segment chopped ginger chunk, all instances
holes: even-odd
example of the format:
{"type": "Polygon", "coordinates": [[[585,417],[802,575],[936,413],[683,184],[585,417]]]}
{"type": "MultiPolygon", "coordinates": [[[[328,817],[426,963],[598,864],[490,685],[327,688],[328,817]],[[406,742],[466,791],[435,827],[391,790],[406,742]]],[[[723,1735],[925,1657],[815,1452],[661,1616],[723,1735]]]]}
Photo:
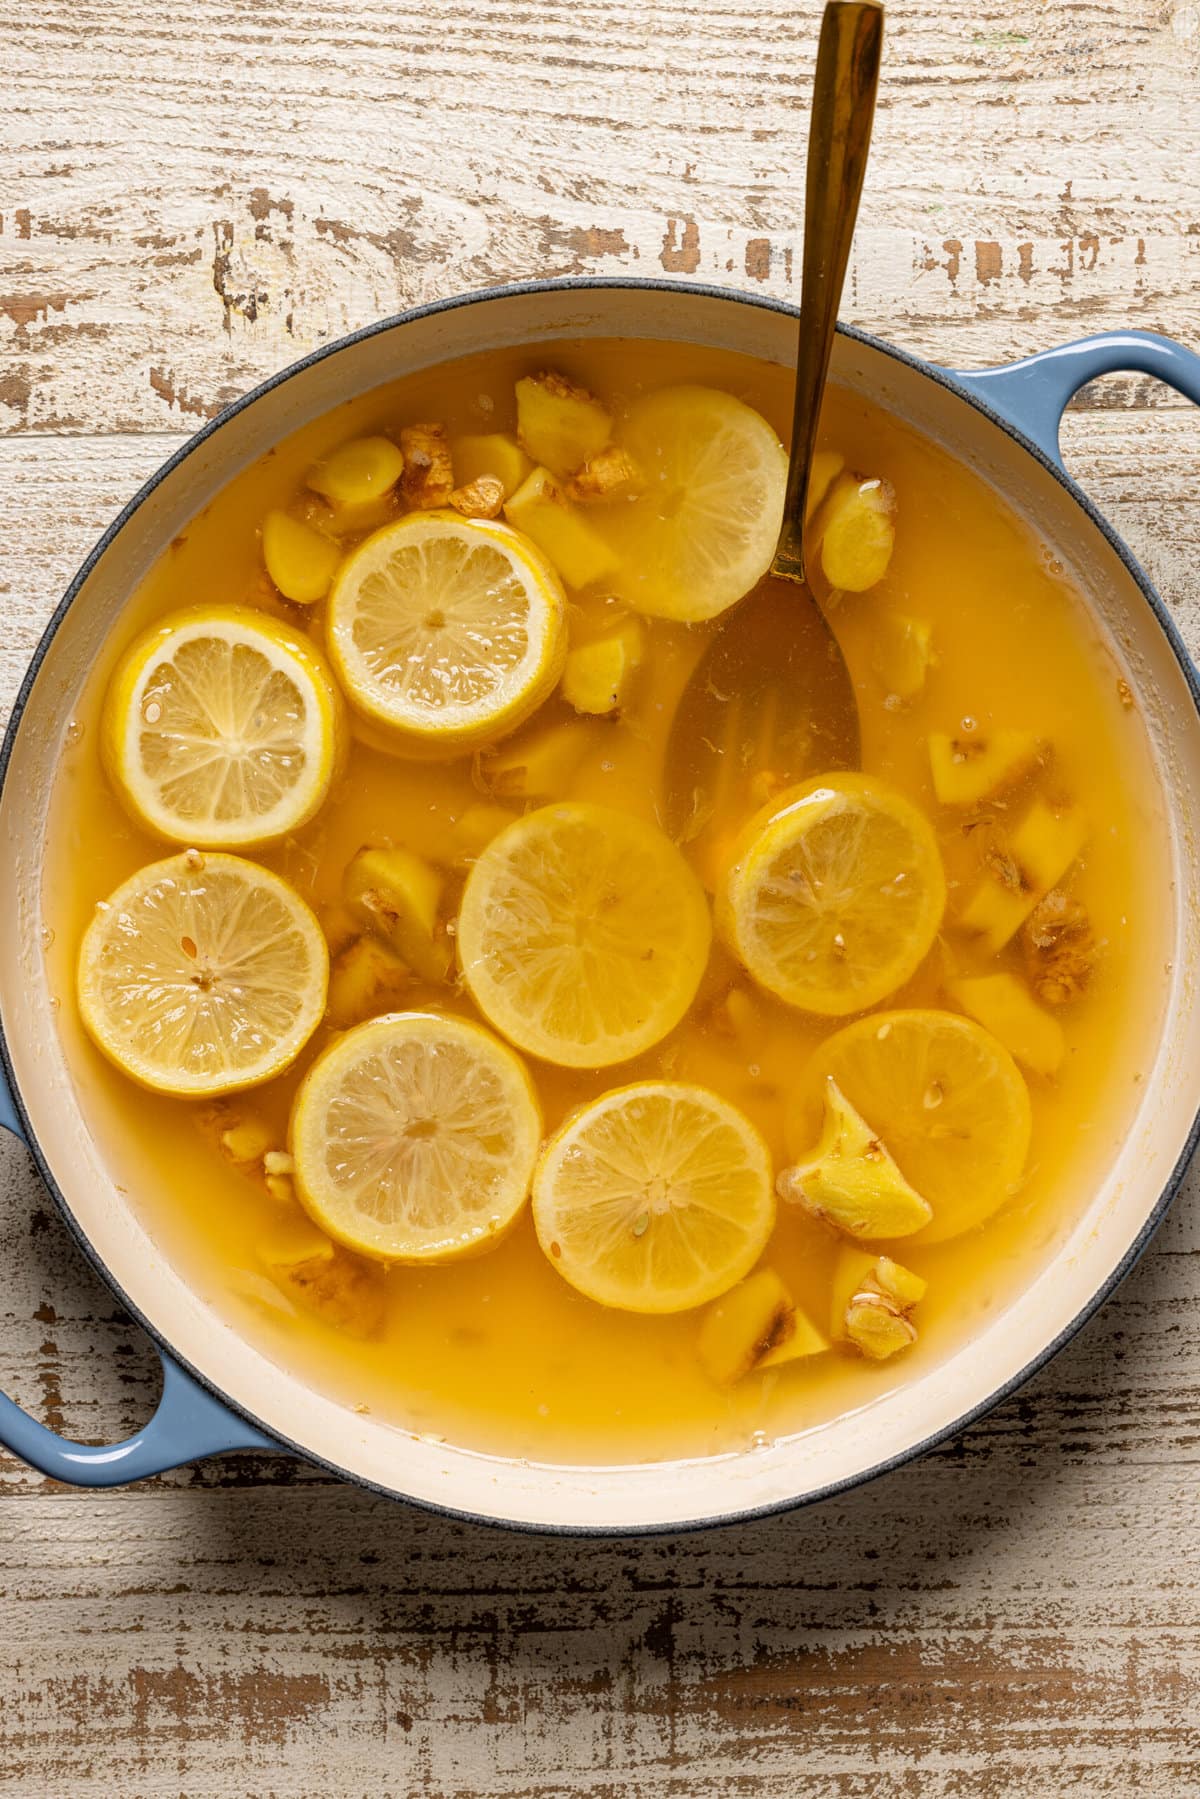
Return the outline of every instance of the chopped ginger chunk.
{"type": "Polygon", "coordinates": [[[454,490],[449,497],[449,504],[462,515],[470,518],[493,519],[500,515],[505,497],[504,484],[497,476],[482,475],[465,485],[454,490]]]}
{"type": "Polygon", "coordinates": [[[1033,768],[1042,752],[1039,740],[1030,732],[1014,729],[1002,729],[991,733],[971,732],[956,736],[932,732],[927,740],[934,787],[938,802],[947,805],[968,805],[978,803],[1013,783],[1033,768]]]}
{"type": "Polygon", "coordinates": [[[516,381],[518,436],[521,447],[538,463],[563,478],[571,474],[606,448],[612,433],[612,417],[598,399],[560,374],[550,371],[516,381]]]}
{"type": "Polygon", "coordinates": [[[1060,1006],[1078,997],[1087,987],[1100,953],[1087,908],[1056,887],[1033,910],[1023,929],[1022,940],[1026,968],[1036,993],[1047,1004],[1060,1006]]]}
{"type": "Polygon", "coordinates": [[[446,978],[452,958],[449,943],[437,930],[442,877],[417,855],[401,847],[374,848],[367,845],[348,864],[343,877],[343,898],[367,929],[382,937],[417,974],[430,981],[446,978]]]}
{"type": "Polygon", "coordinates": [[[1058,811],[1039,798],[1029,806],[1004,848],[991,855],[987,874],[965,904],[959,922],[964,930],[981,937],[989,950],[996,953],[1008,943],[1042,897],[1063,878],[1077,858],[1087,838],[1087,818],[1080,808],[1074,806],[1058,811]]]}
{"type": "Polygon", "coordinates": [[[848,1247],[842,1250],[835,1265],[831,1309],[831,1335],[837,1340],[855,1345],[868,1359],[883,1360],[912,1345],[917,1339],[917,1332],[908,1313],[926,1294],[926,1281],[892,1259],[848,1247]]]}
{"type": "Polygon", "coordinates": [[[719,1385],[730,1385],[757,1368],[821,1352],[829,1347],[827,1341],[798,1309],[782,1280],[774,1270],[764,1269],[748,1277],[710,1306],[704,1316],[698,1343],[698,1359],[709,1378],[719,1385]]]}
{"type": "Polygon", "coordinates": [[[644,652],[644,630],[637,620],[630,619],[612,631],[568,652],[561,686],[564,699],[580,713],[605,716],[619,709],[626,697],[629,685],[642,660],[644,652]]]}
{"type": "Polygon", "coordinates": [[[889,483],[876,479],[863,480],[848,474],[837,481],[824,509],[820,553],[823,572],[832,587],[851,592],[862,592],[876,585],[886,575],[895,543],[895,494],[889,483]]]}
{"type": "Polygon", "coordinates": [[[383,1318],[383,1277],[304,1220],[272,1230],[258,1245],[258,1259],[267,1274],[285,1295],[328,1324],[358,1338],[371,1336],[378,1330],[383,1318]]]}
{"type": "Polygon", "coordinates": [[[507,502],[504,509],[507,521],[531,539],[544,553],[567,584],[579,590],[609,576],[617,567],[617,558],[607,542],[567,499],[564,491],[546,467],[536,468],[507,502]]]}
{"type": "Polygon", "coordinates": [[[336,1028],[345,1029],[400,1002],[411,980],[410,968],[388,944],[369,934],[358,938],[336,956],[331,966],[327,1002],[327,1017],[336,1028]]]}
{"type": "Polygon", "coordinates": [[[460,485],[466,487],[483,478],[498,480],[501,484],[505,500],[515,491],[533,470],[533,462],[513,437],[499,433],[466,436],[455,439],[452,444],[452,458],[455,475],[460,485]]]}
{"type": "Polygon", "coordinates": [[[426,422],[403,427],[399,433],[404,462],[401,489],[408,504],[419,509],[433,509],[446,506],[455,487],[455,479],[449,442],[444,424],[426,422]]]}
{"type": "Polygon", "coordinates": [[[404,473],[404,454],[390,439],[381,435],[350,440],[315,463],[306,476],[307,486],[339,506],[354,508],[365,506],[387,494],[404,473]]]}
{"type": "Polygon", "coordinates": [[[777,1181],[777,1194],[853,1236],[864,1239],[897,1237],[911,1234],[930,1222],[934,1213],[928,1202],[910,1186],[888,1150],[832,1079],[826,1077],[825,1120],[821,1138],[809,1159],[781,1171],[777,1181]]]}
{"type": "Polygon", "coordinates": [[[1016,976],[1006,971],[993,974],[961,977],[948,985],[949,996],[970,1016],[992,1033],[1018,1061],[1037,1074],[1051,1076],[1057,1071],[1065,1056],[1065,1037],[1059,1021],[1042,1008],[1016,976]]]}
{"type": "Polygon", "coordinates": [[[633,457],[617,445],[610,445],[587,461],[566,483],[566,493],[570,500],[585,503],[636,497],[645,487],[644,475],[633,457]]]}
{"type": "Polygon", "coordinates": [[[518,802],[542,801],[560,797],[565,793],[589,746],[589,733],[583,725],[568,722],[527,732],[480,758],[480,778],[496,799],[518,802]]]}
{"type": "Polygon", "coordinates": [[[924,689],[928,673],[935,660],[932,639],[932,627],[928,621],[902,614],[886,613],[878,621],[874,632],[873,665],[888,692],[905,701],[915,700],[924,689]]]}
{"type": "Polygon", "coordinates": [[[233,1116],[228,1124],[219,1133],[218,1141],[223,1154],[231,1161],[240,1166],[250,1166],[261,1163],[265,1154],[277,1145],[278,1135],[266,1121],[252,1113],[233,1116]]]}
{"type": "Polygon", "coordinates": [[[263,559],[270,579],[284,597],[297,603],[308,605],[323,599],[329,588],[340,559],[338,547],[319,531],[282,511],[274,510],[266,515],[262,530],[263,559]]]}

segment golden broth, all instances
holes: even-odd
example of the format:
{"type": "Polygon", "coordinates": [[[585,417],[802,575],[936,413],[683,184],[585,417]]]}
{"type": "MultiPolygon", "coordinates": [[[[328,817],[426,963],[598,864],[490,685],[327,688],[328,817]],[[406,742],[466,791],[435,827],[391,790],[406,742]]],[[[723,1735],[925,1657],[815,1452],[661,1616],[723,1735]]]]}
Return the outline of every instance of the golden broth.
{"type": "MultiPolygon", "coordinates": [[[[697,1314],[650,1318],[603,1309],[573,1291],[540,1253],[528,1216],[494,1253],[449,1267],[390,1269],[383,1331],[365,1342],[263,1303],[256,1243],[279,1224],[279,1205],[221,1155],[186,1103],[139,1091],[84,1040],[72,999],[78,941],[96,903],[138,867],[169,852],[133,824],[107,787],[97,751],[99,705],[115,658],[147,622],[182,605],[220,600],[262,605],[304,624],[312,615],[280,603],[262,570],[259,529],[267,509],[286,505],[317,456],[349,437],[436,417],[456,433],[512,429],[514,378],[551,363],[601,395],[617,414],[640,391],[684,380],[724,387],[759,409],[785,437],[791,401],[786,374],[743,357],[659,344],[589,342],[472,358],[381,387],[306,427],[235,479],[186,529],[135,595],[84,695],[63,753],[50,825],[43,907],[64,1038],[93,1122],[136,1172],[128,1201],[194,1286],[261,1350],[337,1397],[408,1430],[443,1435],[480,1450],[546,1460],[605,1461],[707,1454],[807,1428],[877,1398],[943,1358],[1022,1287],[1080,1213],[1125,1131],[1161,1009],[1166,866],[1144,728],[1078,592],[1025,524],[970,470],[854,394],[830,390],[821,434],[855,469],[890,480],[898,497],[897,548],[884,582],[867,594],[842,598],[830,615],[851,670],[862,718],[863,765],[923,806],[938,827],[953,903],[970,861],[959,818],[934,803],[925,736],[961,725],[1024,727],[1053,742],[1055,786],[1086,808],[1092,833],[1072,882],[1106,947],[1087,995],[1062,1010],[1068,1057],[1053,1082],[1030,1077],[1035,1135],[1021,1193],[985,1226],[939,1247],[898,1244],[894,1252],[929,1281],[916,1348],[883,1365],[832,1353],[716,1390],[696,1365],[697,1314]],[[891,610],[929,621],[938,659],[918,700],[897,708],[875,668],[876,622],[891,610]]],[[[813,1046],[837,1026],[771,1001],[742,976],[754,1024],[742,1038],[720,1028],[717,1004],[739,972],[718,946],[690,1015],[671,1037],[634,1062],[592,1073],[533,1067],[548,1131],[577,1103],[637,1078],[698,1080],[745,1110],[783,1163],[783,1119],[813,1046]]],[[[365,840],[391,837],[436,861],[459,814],[480,800],[470,762],[404,762],[356,743],[348,767],[316,822],[264,860],[317,907],[336,898],[343,866],[365,840]]],[[[674,701],[713,629],[648,621],[646,665],[620,718],[583,723],[590,746],[564,797],[594,800],[654,819],[674,701]]],[[[824,1328],[835,1237],[784,1206],[767,1257],[824,1328]]],[[[322,1028],[294,1070],[251,1096],[283,1140],[294,1084],[331,1033],[322,1028]]],[[[946,1004],[937,947],[912,982],[886,1004],[946,1004]]],[[[576,623],[598,622],[611,602],[587,596],[574,602],[576,623]]],[[[469,999],[447,988],[437,1002],[473,1017],[469,999]]],[[[574,716],[554,697],[538,719],[574,716]]]]}

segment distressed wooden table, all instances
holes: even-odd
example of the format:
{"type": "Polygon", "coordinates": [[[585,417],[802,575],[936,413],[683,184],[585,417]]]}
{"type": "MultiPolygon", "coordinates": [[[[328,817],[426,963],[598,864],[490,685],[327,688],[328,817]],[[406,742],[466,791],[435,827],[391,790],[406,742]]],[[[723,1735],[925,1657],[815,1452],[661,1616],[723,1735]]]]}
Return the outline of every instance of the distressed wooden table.
{"type": "MultiPolygon", "coordinates": [[[[1024,1393],[925,1463],[804,1515],[676,1541],[596,1544],[517,1538],[426,1518],[272,1458],[232,1458],[104,1498],[60,1488],[0,1458],[0,1790],[32,1796],[504,1795],[974,1798],[1200,1794],[1200,1249],[1193,1182],[1143,1263],[1101,1317],[1024,1393]]],[[[234,0],[176,9],[149,0],[2,1],[6,101],[0,126],[1,691],[6,702],[66,579],[113,512],[188,432],[253,383],[322,341],[411,303],[532,274],[670,274],[786,296],[798,283],[797,209],[817,0],[542,0],[362,0],[361,6],[234,0]]],[[[1200,341],[1200,9],[1194,0],[909,0],[892,18],[889,66],[845,311],[857,323],[955,366],[999,360],[1103,326],[1142,325],[1200,341]]],[[[154,1359],[70,1245],[22,1150],[0,1142],[0,1384],[57,1429],[99,1441],[130,1432],[154,1403],[154,1359]]],[[[1082,395],[1064,434],[1076,473],[1140,554],[1200,650],[1200,415],[1148,380],[1109,380],[1082,395]]]]}

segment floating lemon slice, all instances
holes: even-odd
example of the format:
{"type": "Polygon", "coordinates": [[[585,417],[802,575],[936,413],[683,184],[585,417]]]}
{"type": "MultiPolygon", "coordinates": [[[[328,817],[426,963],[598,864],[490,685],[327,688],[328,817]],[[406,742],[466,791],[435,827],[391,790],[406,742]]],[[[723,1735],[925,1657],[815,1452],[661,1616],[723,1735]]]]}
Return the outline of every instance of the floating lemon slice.
{"type": "Polygon", "coordinates": [[[462,970],[473,997],[490,1022],[520,1048],[551,1062],[576,1067],[602,1067],[638,1055],[672,1031],[692,1001],[706,964],[712,934],[702,887],[676,848],[653,826],[622,812],[591,804],[560,803],[532,812],[499,832],[470,871],[460,907],[457,936],[462,970]]]}
{"type": "Polygon", "coordinates": [[[541,1135],[541,1116],[529,1077],[516,1054],[481,1027],[457,1017],[413,1012],[385,1015],[348,1031],[317,1059],[297,1093],[289,1129],[298,1192],[309,1213],[324,1230],[350,1248],[386,1261],[441,1263],[488,1248],[514,1222],[526,1200],[541,1135]]]}
{"type": "Polygon", "coordinates": [[[646,1082],[620,1088],[583,1107],[551,1138],[538,1165],[533,1192],[533,1215],[540,1244],[555,1268],[582,1293],[604,1305],[643,1313],[668,1313],[699,1306],[724,1293],[748,1273],[766,1245],[775,1217],[770,1157],[763,1141],[743,1113],[705,1088],[684,1083],[646,1082]]]}
{"type": "Polygon", "coordinates": [[[738,840],[718,897],[718,926],[727,943],[758,983],[791,1004],[822,1015],[842,1015],[874,1006],[911,977],[931,947],[945,909],[945,878],[933,829],[917,808],[883,783],[867,776],[840,773],[819,778],[778,795],[749,822],[738,840]]]}
{"type": "Polygon", "coordinates": [[[367,538],[342,566],[331,593],[326,631],[330,657],[353,705],[373,725],[384,728],[398,752],[422,754],[467,749],[511,731],[550,694],[562,673],[566,652],[565,596],[555,571],[531,542],[508,526],[436,511],[413,513],[367,538]]]}
{"type": "MultiPolygon", "coordinates": [[[[1031,1135],[1031,1109],[1027,1086],[1009,1052],[981,1026],[956,1014],[935,1010],[896,1010],[858,1020],[829,1037],[814,1054],[809,1083],[818,1094],[830,1076],[882,1142],[910,1184],[933,1208],[933,1220],[907,1242],[938,1243],[983,1222],[1016,1190],[1026,1165],[1031,1135]]],[[[812,1137],[807,1103],[789,1123],[789,1135],[800,1148],[812,1137]]]]}
{"type": "Polygon", "coordinates": [[[181,1096],[204,1097],[248,1087],[277,1076],[295,1060],[323,1016],[328,974],[327,945],[314,914],[280,877],[236,856],[191,851],[142,868],[99,905],[82,941],[78,969],[78,996],[83,1023],[97,1044],[123,1071],[150,1088],[181,1096]]]}
{"type": "Polygon", "coordinates": [[[201,848],[248,848],[263,845],[302,828],[326,799],[345,740],[342,701],[324,659],[303,634],[266,615],[242,608],[211,606],[172,615],[139,637],[122,660],[106,694],[102,723],[102,753],[111,779],[134,814],[159,837],[201,848]]]}
{"type": "Polygon", "coordinates": [[[748,405],[721,390],[689,385],[661,389],[634,403],[621,434],[621,445],[634,460],[646,485],[639,497],[613,508],[607,523],[622,564],[614,582],[622,598],[644,613],[676,620],[702,621],[724,612],[752,588],[769,569],[781,528],[788,467],[787,455],[770,424],[748,405]]]}

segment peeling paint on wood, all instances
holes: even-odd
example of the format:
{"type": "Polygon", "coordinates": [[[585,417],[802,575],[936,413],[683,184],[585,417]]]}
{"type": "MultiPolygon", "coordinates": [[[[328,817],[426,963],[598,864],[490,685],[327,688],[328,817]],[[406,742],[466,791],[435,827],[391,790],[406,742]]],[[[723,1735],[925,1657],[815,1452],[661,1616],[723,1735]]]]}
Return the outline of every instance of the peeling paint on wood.
{"type": "MultiPolygon", "coordinates": [[[[791,1519],[662,1542],[589,1545],[476,1531],[390,1506],[287,1459],[233,1456],[105,1497],[65,1490],[0,1456],[0,1791],[25,1798],[380,1794],[460,1799],[997,1799],[1200,1795],[1200,1582],[1195,1469],[1200,1440],[1199,1244],[1194,1179],[1148,1257],[1091,1327],[1029,1388],[945,1450],[877,1485],[791,1519]]],[[[568,1],[268,6],[245,0],[168,15],[148,0],[71,7],[5,9],[6,107],[0,130],[0,569],[0,710],[5,711],[56,597],[110,516],[185,436],[249,386],[317,344],[412,302],[536,274],[662,274],[794,297],[800,280],[798,210],[817,1],[568,1]]],[[[891,11],[889,66],[845,316],[952,367],[995,362],[1091,329],[1134,323],[1200,341],[1200,209],[1193,138],[1200,37],[1197,0],[987,0],[967,12],[919,0],[891,11]]],[[[54,1427],[96,1442],[130,1433],[155,1404],[155,1357],[72,1247],[18,1145],[0,1140],[0,1385],[54,1427]]],[[[1194,648],[1200,648],[1200,415],[1143,377],[1112,377],[1081,394],[1063,430],[1067,460],[1150,569],[1194,648]]]]}

